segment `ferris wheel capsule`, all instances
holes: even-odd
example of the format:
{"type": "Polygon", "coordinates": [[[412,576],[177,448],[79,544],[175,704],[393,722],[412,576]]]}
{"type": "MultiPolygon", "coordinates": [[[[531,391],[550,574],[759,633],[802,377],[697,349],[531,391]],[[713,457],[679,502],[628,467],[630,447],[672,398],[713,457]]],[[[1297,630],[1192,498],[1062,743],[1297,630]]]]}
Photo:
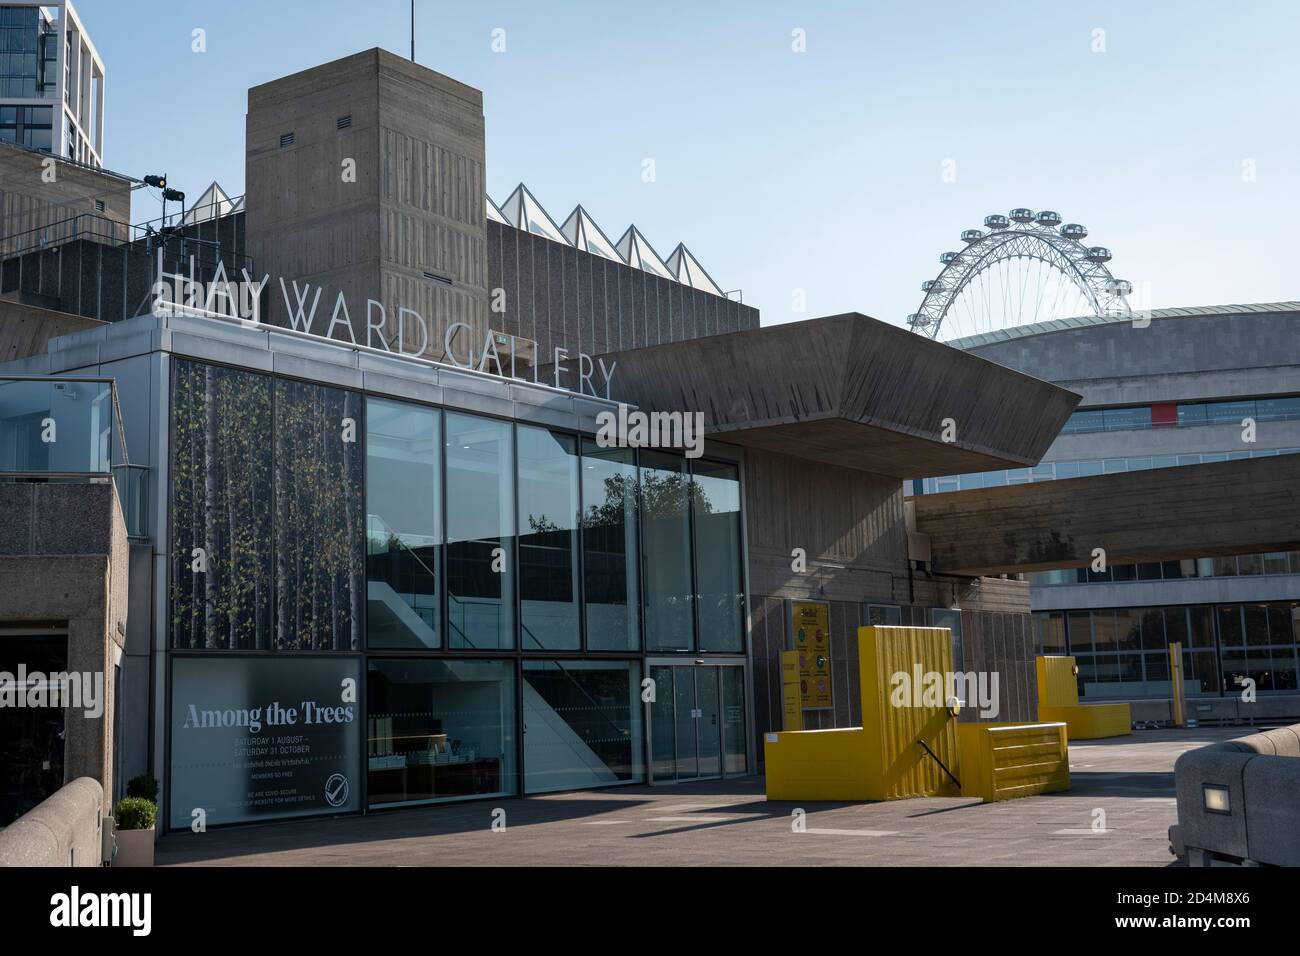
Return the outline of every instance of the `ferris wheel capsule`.
{"type": "Polygon", "coordinates": [[[962,258],[960,253],[949,251],[941,254],[939,260],[943,265],[947,265],[962,258]]]}
{"type": "Polygon", "coordinates": [[[1034,210],[1022,207],[1018,207],[1010,210],[1009,218],[1016,223],[1024,224],[1034,221],[1034,210]]]}
{"type": "Polygon", "coordinates": [[[1061,224],[1061,218],[1060,214],[1054,211],[1046,210],[1037,212],[1035,219],[1039,225],[1047,227],[1055,228],[1061,224]]]}
{"type": "Polygon", "coordinates": [[[993,214],[985,217],[984,221],[984,225],[992,231],[1000,231],[1009,228],[1010,222],[1008,218],[1000,214],[993,214]]]}
{"type": "Polygon", "coordinates": [[[942,292],[945,288],[944,284],[938,280],[927,280],[921,283],[921,287],[922,291],[927,293],[932,292],[942,292]]]}
{"type": "Polygon", "coordinates": [[[1060,232],[1063,237],[1077,240],[1081,240],[1087,236],[1087,230],[1083,225],[1075,223],[1068,223],[1060,226],[1060,232]]]}
{"type": "Polygon", "coordinates": [[[960,238],[967,243],[971,243],[983,238],[984,234],[982,230],[978,229],[969,229],[964,231],[960,234],[960,238]]]}
{"type": "Polygon", "coordinates": [[[1087,258],[1089,261],[1103,263],[1108,261],[1112,258],[1110,250],[1105,247],[1096,246],[1088,248],[1087,258]]]}
{"type": "Polygon", "coordinates": [[[1126,296],[1132,293],[1132,284],[1128,280],[1120,279],[1109,279],[1106,284],[1107,291],[1112,295],[1121,296],[1126,296]]]}

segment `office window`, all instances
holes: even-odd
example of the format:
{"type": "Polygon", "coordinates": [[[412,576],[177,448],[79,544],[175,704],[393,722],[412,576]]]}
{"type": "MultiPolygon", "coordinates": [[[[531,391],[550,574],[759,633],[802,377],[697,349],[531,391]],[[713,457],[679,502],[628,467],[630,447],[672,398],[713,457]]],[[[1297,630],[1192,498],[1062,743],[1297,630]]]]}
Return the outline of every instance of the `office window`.
{"type": "Polygon", "coordinates": [[[691,571],[691,547],[689,517],[689,482],[684,458],[645,449],[640,454],[640,478],[642,501],[642,554],[646,650],[692,650],[694,646],[691,571]]]}
{"type": "Polygon", "coordinates": [[[1210,651],[1192,652],[1183,653],[1184,671],[1184,683],[1185,693],[1189,696],[1217,695],[1220,684],[1217,655],[1210,651]]]}
{"type": "Polygon", "coordinates": [[[273,644],[273,547],[272,534],[273,490],[272,379],[264,375],[179,360],[173,363],[171,457],[170,639],[175,648],[269,650],[273,644]]]}
{"type": "Polygon", "coordinates": [[[702,651],[743,652],[745,618],[741,539],[741,493],[738,467],[732,464],[696,460],[693,465],[693,502],[695,533],[695,560],[699,622],[699,646],[702,651]]]}
{"type": "Polygon", "coordinates": [[[367,544],[367,641],[369,648],[438,648],[441,631],[439,589],[442,548],[441,511],[441,414],[434,409],[369,397],[366,402],[367,492],[366,522],[367,544]]]}
{"type": "Polygon", "coordinates": [[[509,423],[450,412],[445,415],[447,551],[449,626],[448,647],[480,650],[513,647],[515,626],[515,535],[513,429],[509,423]]]}
{"type": "Polygon", "coordinates": [[[523,649],[576,650],[580,648],[578,597],[578,463],[576,438],[521,424],[517,430],[519,562],[520,566],[520,623],[523,649]]]}
{"type": "Polygon", "coordinates": [[[277,648],[299,650],[360,650],[363,614],[365,530],[363,488],[364,453],[360,396],[353,392],[278,378],[275,384],[275,596],[277,648]]]}
{"type": "Polygon", "coordinates": [[[1124,408],[1111,408],[1104,411],[1105,431],[1126,430],[1144,428],[1150,428],[1152,424],[1152,412],[1149,406],[1124,408]]]}
{"type": "Polygon", "coordinates": [[[531,793],[602,786],[644,780],[644,768],[640,666],[637,662],[576,660],[524,661],[525,791],[531,793]]]}
{"type": "Polygon", "coordinates": [[[583,441],[581,477],[584,512],[582,526],[585,606],[588,650],[633,650],[639,648],[639,586],[637,568],[637,475],[634,450],[624,448],[601,448],[593,441],[583,441]]]}
{"type": "Polygon", "coordinates": [[[515,676],[513,663],[489,660],[373,659],[368,664],[366,704],[369,805],[373,808],[445,801],[477,796],[514,794],[517,790],[515,676]]]}
{"type": "Polygon", "coordinates": [[[1256,403],[1256,421],[1275,421],[1300,419],[1300,395],[1282,398],[1258,399],[1256,403]]]}

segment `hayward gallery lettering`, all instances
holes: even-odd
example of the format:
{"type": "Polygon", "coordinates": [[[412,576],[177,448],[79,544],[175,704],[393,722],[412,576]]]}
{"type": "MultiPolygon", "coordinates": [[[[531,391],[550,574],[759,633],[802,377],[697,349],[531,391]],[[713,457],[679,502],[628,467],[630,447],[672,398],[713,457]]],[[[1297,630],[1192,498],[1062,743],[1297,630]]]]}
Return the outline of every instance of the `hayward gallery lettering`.
{"type": "MultiPolygon", "coordinates": [[[[163,272],[160,262],[152,292],[155,309],[179,306],[243,321],[260,322],[260,297],[271,277],[267,273],[259,283],[241,268],[242,282],[229,281],[222,262],[218,262],[211,282],[204,284],[182,274],[163,272]]],[[[345,292],[339,291],[324,335],[313,330],[324,287],[317,287],[291,280],[293,300],[282,276],[279,282],[291,330],[337,341],[345,341],[334,332],[340,326],[353,346],[361,345],[355,337],[345,292]]],[[[388,311],[381,302],[366,298],[365,346],[412,357],[422,357],[429,345],[430,333],[425,318],[415,310],[399,306],[396,314],[397,334],[395,344],[383,331],[388,323],[388,311]],[[412,344],[419,343],[414,349],[407,350],[408,321],[413,319],[412,344]]],[[[494,364],[496,375],[521,381],[530,381],[516,374],[517,337],[487,330],[476,363],[473,345],[466,349],[465,361],[459,360],[453,347],[459,331],[473,332],[467,323],[451,323],[444,332],[443,357],[455,367],[490,373],[494,364]],[[497,347],[498,339],[508,339],[507,364],[497,347]]],[[[593,381],[598,369],[604,382],[604,398],[610,398],[612,378],[617,364],[579,351],[576,390],[565,384],[574,369],[564,363],[572,356],[567,349],[556,347],[552,357],[554,387],[602,398],[593,381]]],[[[534,362],[532,384],[541,384],[538,365],[534,362]]]]}

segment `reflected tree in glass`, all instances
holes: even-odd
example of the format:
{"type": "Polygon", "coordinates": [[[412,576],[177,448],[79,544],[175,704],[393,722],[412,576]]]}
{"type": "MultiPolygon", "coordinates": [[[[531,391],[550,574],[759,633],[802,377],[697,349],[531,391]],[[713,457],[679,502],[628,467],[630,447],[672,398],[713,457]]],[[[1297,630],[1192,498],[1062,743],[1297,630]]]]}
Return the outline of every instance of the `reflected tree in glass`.
{"type": "Polygon", "coordinates": [[[585,606],[588,648],[598,650],[638,649],[639,645],[639,603],[637,561],[637,475],[634,450],[625,448],[603,448],[588,440],[583,443],[582,476],[583,515],[582,528],[584,559],[585,606]]]}
{"type": "Polygon", "coordinates": [[[580,645],[577,572],[578,568],[578,464],[576,438],[521,424],[517,428],[519,522],[520,614],[523,648],[578,649],[580,645]]]}

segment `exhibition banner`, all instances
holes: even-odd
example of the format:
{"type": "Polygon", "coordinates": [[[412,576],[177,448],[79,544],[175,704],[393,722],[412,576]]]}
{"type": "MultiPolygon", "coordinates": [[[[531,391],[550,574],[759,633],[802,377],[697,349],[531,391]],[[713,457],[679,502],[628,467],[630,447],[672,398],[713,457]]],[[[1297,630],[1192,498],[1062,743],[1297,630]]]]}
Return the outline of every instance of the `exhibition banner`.
{"type": "Polygon", "coordinates": [[[169,803],[171,828],[201,830],[209,826],[296,816],[352,812],[360,808],[360,705],[358,699],[360,663],[356,658],[176,657],[172,661],[169,803]]]}

